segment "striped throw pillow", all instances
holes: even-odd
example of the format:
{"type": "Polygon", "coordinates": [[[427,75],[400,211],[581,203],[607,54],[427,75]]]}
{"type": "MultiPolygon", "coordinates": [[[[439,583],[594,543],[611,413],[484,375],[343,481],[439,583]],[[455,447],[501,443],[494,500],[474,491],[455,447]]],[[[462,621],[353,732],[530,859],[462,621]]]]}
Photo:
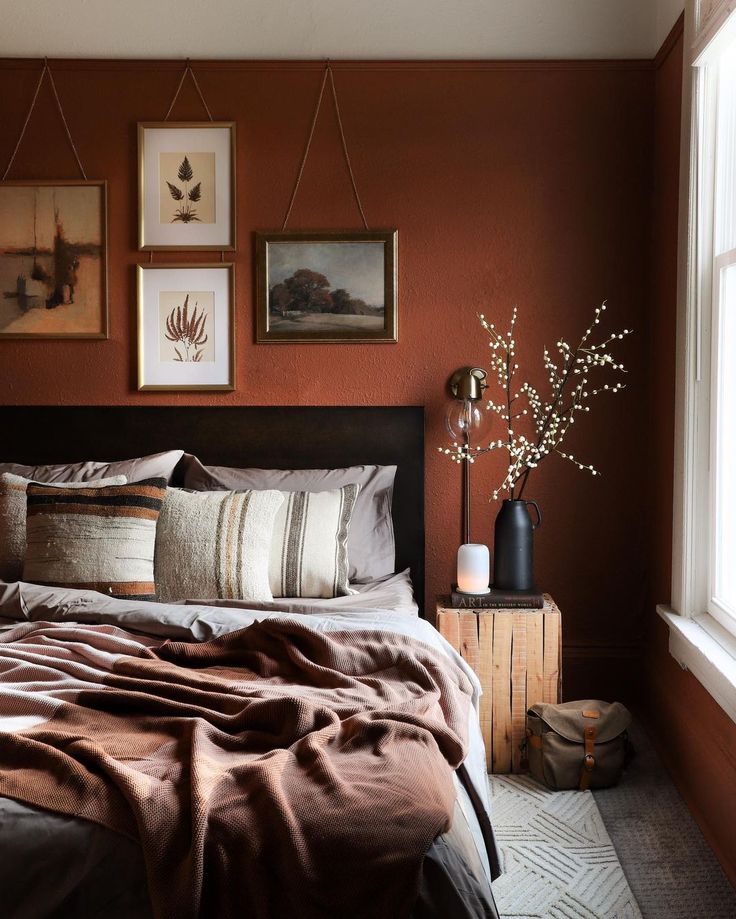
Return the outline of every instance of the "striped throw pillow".
{"type": "Polygon", "coordinates": [[[166,479],[152,478],[135,483],[99,488],[74,488],[49,486],[32,483],[27,486],[27,545],[22,578],[30,582],[98,591],[112,596],[133,599],[155,600],[154,555],[157,522],[166,490],[166,479]]]}
{"type": "Polygon", "coordinates": [[[284,492],[286,499],[276,516],[269,566],[270,587],[275,597],[329,598],[351,594],[348,578],[349,568],[347,540],[351,517],[360,488],[360,484],[350,484],[334,490],[322,492],[284,492]]]}
{"type": "Polygon", "coordinates": [[[282,494],[275,490],[231,492],[193,492],[168,488],[157,530],[155,575],[159,598],[165,602],[189,599],[242,599],[267,602],[273,598],[269,587],[268,568],[270,548],[276,514],[283,502],[282,494]]]}
{"type": "MultiPolygon", "coordinates": [[[[21,578],[26,547],[26,490],[31,480],[20,476],[4,472],[0,477],[0,580],[7,582],[15,582],[21,578]]],[[[122,475],[90,482],[66,483],[65,488],[97,488],[111,485],[126,484],[127,478],[122,475]]]]}

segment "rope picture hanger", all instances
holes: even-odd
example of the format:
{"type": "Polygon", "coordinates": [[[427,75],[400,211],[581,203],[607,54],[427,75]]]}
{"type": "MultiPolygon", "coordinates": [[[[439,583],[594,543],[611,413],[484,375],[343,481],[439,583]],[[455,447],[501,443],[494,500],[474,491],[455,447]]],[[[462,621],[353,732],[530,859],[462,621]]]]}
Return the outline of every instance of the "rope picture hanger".
{"type": "Polygon", "coordinates": [[[332,68],[329,60],[327,60],[304,152],[297,175],[295,183],[282,224],[281,231],[285,230],[292,211],[310,150],[327,82],[330,81],[331,91],[341,142],[344,160],[349,174],[354,199],[360,214],[365,229],[370,230],[359,194],[349,154],[342,121],[332,68]]]}
{"type": "Polygon", "coordinates": [[[139,208],[138,248],[149,252],[149,263],[153,261],[153,252],[160,250],[220,251],[220,262],[226,262],[224,251],[236,251],[236,122],[216,120],[188,57],[176,77],[175,87],[162,121],[143,121],[138,123],[139,208]],[[178,120],[174,111],[188,78],[191,82],[206,116],[193,120],[178,120]]]}
{"type": "MultiPolygon", "coordinates": [[[[175,105],[187,76],[190,75],[196,91],[203,106],[210,122],[214,121],[213,117],[205,99],[190,63],[190,59],[186,58],[185,67],[163,121],[168,121],[175,105]]],[[[153,250],[149,250],[149,263],[153,263],[153,250]]],[[[221,261],[224,261],[224,251],[221,251],[221,261]]]]}
{"type": "Polygon", "coordinates": [[[43,58],[43,66],[26,117],[22,126],[18,140],[12,152],[6,168],[2,176],[2,181],[6,181],[24,137],[38,98],[44,78],[48,76],[52,92],[65,132],[83,179],[87,182],[87,176],[71,134],[60,100],[54,79],[47,58],[43,58]]]}
{"type": "Polygon", "coordinates": [[[205,99],[190,63],[190,59],[186,58],[185,68],[168,109],[163,120],[167,122],[169,118],[180,93],[187,75],[190,75],[197,93],[210,121],[214,121],[213,117],[205,99]]]}

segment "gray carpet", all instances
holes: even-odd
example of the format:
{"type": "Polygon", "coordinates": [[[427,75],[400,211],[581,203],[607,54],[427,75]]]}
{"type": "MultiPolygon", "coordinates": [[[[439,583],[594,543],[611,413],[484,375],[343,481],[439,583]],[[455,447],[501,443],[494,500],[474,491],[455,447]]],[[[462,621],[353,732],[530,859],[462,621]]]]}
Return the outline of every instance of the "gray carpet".
{"type": "Polygon", "coordinates": [[[644,919],[736,919],[736,894],[642,729],[635,724],[631,733],[637,754],[621,784],[615,788],[594,792],[594,797],[644,919]]]}

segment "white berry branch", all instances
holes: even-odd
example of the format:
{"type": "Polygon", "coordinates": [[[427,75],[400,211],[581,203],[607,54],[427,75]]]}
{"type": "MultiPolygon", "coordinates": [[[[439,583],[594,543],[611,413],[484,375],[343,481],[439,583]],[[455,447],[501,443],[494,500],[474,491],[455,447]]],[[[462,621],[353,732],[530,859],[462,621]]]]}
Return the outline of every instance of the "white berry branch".
{"type": "Polygon", "coordinates": [[[626,387],[621,381],[588,386],[592,374],[603,372],[626,373],[626,368],[610,353],[610,346],[631,334],[629,328],[613,333],[596,343],[591,341],[606,306],[605,302],[596,309],[592,321],[575,348],[562,339],[557,341],[553,353],[545,346],[543,353],[543,366],[551,388],[545,400],[529,382],[515,383],[517,369],[514,330],[518,314],[517,307],[513,309],[509,330],[503,334],[480,313],[479,320],[489,339],[489,378],[494,378],[502,391],[501,398],[487,400],[487,409],[502,421],[506,429],[506,439],[498,439],[483,447],[454,443],[451,448],[437,448],[455,462],[474,462],[479,455],[502,448],[508,451],[508,465],[503,481],[491,492],[495,501],[504,492],[512,499],[522,497],[531,472],[548,456],[554,453],[593,475],[601,474],[592,465],[581,461],[574,455],[560,448],[580,412],[589,413],[591,400],[604,392],[615,394],[626,387]],[[519,430],[525,424],[528,431],[519,430]]]}

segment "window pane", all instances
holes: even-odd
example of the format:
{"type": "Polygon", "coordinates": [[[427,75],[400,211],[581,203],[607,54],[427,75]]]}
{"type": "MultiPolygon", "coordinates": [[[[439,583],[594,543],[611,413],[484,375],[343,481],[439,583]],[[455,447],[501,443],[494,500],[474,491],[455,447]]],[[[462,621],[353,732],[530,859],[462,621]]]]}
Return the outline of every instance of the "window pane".
{"type": "Polygon", "coordinates": [[[715,227],[715,256],[736,247],[736,42],[731,42],[724,51],[717,65],[717,79],[716,152],[715,227]]]}
{"type": "Polygon", "coordinates": [[[716,392],[715,472],[715,516],[714,555],[715,569],[714,598],[725,611],[736,617],[736,265],[730,265],[722,271],[720,295],[715,308],[719,331],[716,392]]]}

